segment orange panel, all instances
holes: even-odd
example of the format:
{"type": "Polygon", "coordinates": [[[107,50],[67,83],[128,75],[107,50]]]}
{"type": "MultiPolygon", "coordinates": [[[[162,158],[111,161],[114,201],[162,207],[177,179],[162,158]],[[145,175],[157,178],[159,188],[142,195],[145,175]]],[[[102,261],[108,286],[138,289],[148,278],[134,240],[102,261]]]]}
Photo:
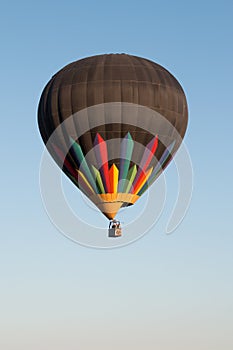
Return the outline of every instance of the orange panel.
{"type": "Polygon", "coordinates": [[[110,169],[109,172],[110,191],[112,193],[117,193],[118,183],[119,170],[118,169],[115,164],[113,164],[110,169]]]}

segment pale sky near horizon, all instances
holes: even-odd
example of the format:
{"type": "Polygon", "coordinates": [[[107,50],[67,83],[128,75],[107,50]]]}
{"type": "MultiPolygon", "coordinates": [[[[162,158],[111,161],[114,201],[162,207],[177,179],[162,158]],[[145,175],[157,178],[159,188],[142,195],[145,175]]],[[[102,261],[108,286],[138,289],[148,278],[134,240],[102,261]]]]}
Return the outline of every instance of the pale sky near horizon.
{"type": "MultiPolygon", "coordinates": [[[[233,49],[232,45],[233,27],[233,5],[231,1],[140,1],[65,1],[20,1],[5,2],[1,7],[1,118],[2,122],[1,149],[1,198],[0,295],[0,348],[6,350],[90,350],[94,349],[109,350],[120,349],[149,350],[233,350],[233,296],[232,177],[232,105],[233,49]],[[53,226],[45,212],[40,195],[39,176],[40,159],[44,148],[37,126],[37,107],[41,92],[50,77],[66,64],[83,57],[109,52],[123,52],[148,58],[164,66],[179,80],[186,93],[189,107],[189,124],[185,140],[192,159],[194,174],[194,188],[191,205],[182,223],[172,235],[165,235],[165,228],[175,197],[174,165],[169,166],[166,171],[168,194],[164,212],[154,228],[140,240],[123,248],[103,251],[83,247],[66,238],[53,226]]],[[[68,192],[70,184],[64,179],[68,192]]]]}

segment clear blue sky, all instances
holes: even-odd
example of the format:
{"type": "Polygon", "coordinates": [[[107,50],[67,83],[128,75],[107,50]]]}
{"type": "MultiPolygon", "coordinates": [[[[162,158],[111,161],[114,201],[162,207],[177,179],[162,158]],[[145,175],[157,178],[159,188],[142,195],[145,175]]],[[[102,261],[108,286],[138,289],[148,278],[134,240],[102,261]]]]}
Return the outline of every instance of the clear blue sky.
{"type": "Polygon", "coordinates": [[[233,45],[233,6],[232,1],[121,1],[25,1],[6,1],[1,7],[0,21],[1,45],[1,179],[1,235],[0,256],[1,284],[0,348],[6,350],[78,350],[107,349],[190,350],[231,350],[233,346],[233,296],[232,175],[232,138],[233,126],[232,109],[233,45]],[[86,56],[111,52],[123,52],[145,57],[162,64],[176,76],[184,88],[188,98],[190,122],[185,140],[191,154],[194,170],[194,191],[191,205],[187,215],[177,230],[170,237],[164,234],[170,206],[173,202],[173,166],[168,168],[166,174],[171,196],[156,227],[142,239],[124,248],[104,251],[85,248],[63,237],[50,222],[42,205],[38,181],[40,157],[44,148],[37,127],[37,106],[42,89],[53,73],[69,62],[86,56]]]}

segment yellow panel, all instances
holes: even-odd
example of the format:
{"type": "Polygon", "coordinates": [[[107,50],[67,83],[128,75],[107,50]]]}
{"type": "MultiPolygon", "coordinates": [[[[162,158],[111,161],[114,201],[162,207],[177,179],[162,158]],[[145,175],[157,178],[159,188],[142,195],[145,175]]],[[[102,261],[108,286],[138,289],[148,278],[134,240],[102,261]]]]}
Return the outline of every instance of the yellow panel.
{"type": "Polygon", "coordinates": [[[136,193],[134,194],[138,194],[138,193],[141,189],[143,186],[147,181],[151,174],[153,170],[153,167],[152,167],[145,173],[145,177],[144,179],[138,188],[136,193]]]}
{"type": "Polygon", "coordinates": [[[85,176],[80,170],[75,170],[77,171],[79,175],[82,179],[93,194],[95,193],[93,189],[89,183],[85,176]]]}

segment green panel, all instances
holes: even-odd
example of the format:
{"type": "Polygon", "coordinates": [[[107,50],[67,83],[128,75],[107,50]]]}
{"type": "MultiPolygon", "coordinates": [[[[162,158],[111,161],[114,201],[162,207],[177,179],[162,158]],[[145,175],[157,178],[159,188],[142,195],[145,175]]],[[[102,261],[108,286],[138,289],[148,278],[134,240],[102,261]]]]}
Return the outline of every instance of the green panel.
{"type": "Polygon", "coordinates": [[[136,164],[132,166],[128,172],[127,178],[127,182],[126,187],[124,190],[124,193],[128,193],[132,185],[134,180],[137,173],[137,168],[136,164]]]}
{"type": "Polygon", "coordinates": [[[98,189],[98,193],[103,194],[105,193],[105,191],[101,176],[99,171],[92,165],[92,168],[95,176],[96,182],[98,189]]]}
{"type": "Polygon", "coordinates": [[[134,146],[134,142],[129,132],[128,132],[126,136],[122,141],[121,146],[121,153],[120,168],[119,183],[118,188],[118,192],[123,192],[123,190],[127,183],[128,182],[124,180],[127,179],[127,176],[129,168],[133,150],[134,146]]]}
{"type": "Polygon", "coordinates": [[[78,160],[81,165],[80,169],[85,175],[87,179],[93,188],[96,193],[99,193],[95,181],[87,163],[83,153],[80,145],[78,144],[70,137],[70,141],[74,152],[78,160]]]}

